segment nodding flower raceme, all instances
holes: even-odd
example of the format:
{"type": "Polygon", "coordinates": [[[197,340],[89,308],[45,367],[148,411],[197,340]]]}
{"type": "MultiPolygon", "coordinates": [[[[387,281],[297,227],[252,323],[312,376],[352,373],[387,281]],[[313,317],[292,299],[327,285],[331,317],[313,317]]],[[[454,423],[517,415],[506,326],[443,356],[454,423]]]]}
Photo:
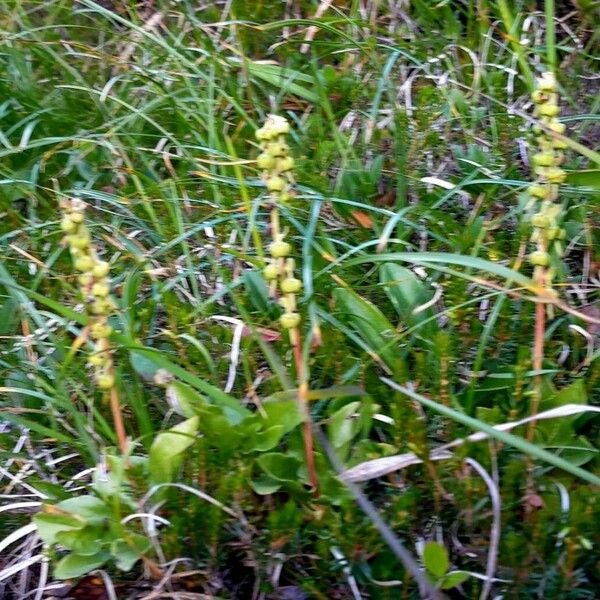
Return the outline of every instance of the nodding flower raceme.
{"type": "Polygon", "coordinates": [[[257,157],[257,165],[262,171],[262,177],[269,194],[271,243],[269,247],[270,258],[263,270],[263,275],[269,283],[271,295],[274,296],[280,293],[280,303],[284,311],[280,318],[280,324],[285,329],[290,330],[290,336],[298,328],[301,318],[297,311],[297,295],[302,287],[301,281],[294,276],[295,262],[290,256],[293,247],[285,240],[285,233],[281,229],[279,210],[279,205],[284,204],[290,200],[293,181],[292,171],[294,166],[294,160],[289,154],[289,148],[286,142],[286,137],[290,130],[289,122],[284,118],[276,115],[270,115],[262,128],[256,130],[256,137],[260,143],[262,153],[257,157]]]}
{"type": "Polygon", "coordinates": [[[85,203],[77,198],[61,201],[62,215],[61,228],[65,233],[75,269],[79,272],[78,279],[79,289],[85,301],[90,320],[89,334],[94,344],[94,350],[87,361],[94,368],[94,379],[99,389],[108,390],[114,386],[113,364],[109,339],[112,329],[107,320],[115,307],[110,295],[109,264],[98,257],[84,219],[85,203]]]}
{"type": "Polygon", "coordinates": [[[565,231],[561,226],[562,205],[559,199],[559,185],[564,182],[566,175],[561,166],[564,160],[564,150],[567,146],[564,140],[556,135],[564,134],[566,127],[557,118],[560,111],[558,103],[558,94],[555,75],[546,71],[537,80],[535,89],[532,94],[532,99],[536,106],[535,115],[540,123],[534,127],[537,146],[536,151],[532,158],[533,169],[537,180],[529,186],[528,192],[536,211],[530,220],[533,227],[532,240],[536,249],[529,254],[529,259],[534,268],[534,278],[550,289],[556,273],[555,266],[563,254],[563,241],[565,237],[565,231]]]}

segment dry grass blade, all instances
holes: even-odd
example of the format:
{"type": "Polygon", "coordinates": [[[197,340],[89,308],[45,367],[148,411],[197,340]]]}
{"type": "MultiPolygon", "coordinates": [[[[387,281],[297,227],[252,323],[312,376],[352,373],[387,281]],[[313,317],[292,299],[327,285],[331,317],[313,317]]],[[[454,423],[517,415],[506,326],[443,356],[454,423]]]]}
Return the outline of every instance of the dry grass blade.
{"type": "MultiPolygon", "coordinates": [[[[413,453],[404,453],[406,454],[385,457],[364,462],[344,471],[341,476],[347,481],[360,482],[384,476],[412,465],[424,462],[413,453]]],[[[516,421],[495,425],[494,428],[500,431],[509,431],[515,428],[526,424],[534,420],[541,420],[572,416],[588,412],[600,413],[600,407],[572,404],[568,404],[516,421]]],[[[449,450],[465,443],[485,440],[491,437],[485,432],[477,432],[466,437],[458,439],[433,450],[428,459],[436,461],[452,458],[453,454],[449,450]]]]}

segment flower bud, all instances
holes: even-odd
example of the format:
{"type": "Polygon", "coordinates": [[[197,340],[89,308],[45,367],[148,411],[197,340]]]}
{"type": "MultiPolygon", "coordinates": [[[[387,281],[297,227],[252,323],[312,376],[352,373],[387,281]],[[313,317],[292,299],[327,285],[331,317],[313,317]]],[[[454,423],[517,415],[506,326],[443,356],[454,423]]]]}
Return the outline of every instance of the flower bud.
{"type": "Polygon", "coordinates": [[[536,250],[530,254],[529,259],[531,263],[535,266],[539,266],[544,267],[548,266],[550,259],[548,253],[541,250],[536,250]]]}
{"type": "Polygon", "coordinates": [[[94,296],[98,297],[103,298],[108,296],[110,292],[110,287],[108,283],[102,281],[94,284],[91,291],[94,296]]]}
{"type": "Polygon", "coordinates": [[[549,191],[547,187],[542,185],[536,184],[531,184],[527,189],[528,193],[532,196],[542,199],[546,199],[549,191]]]}
{"type": "Polygon", "coordinates": [[[544,103],[539,106],[538,109],[540,115],[550,117],[556,117],[559,113],[559,109],[558,105],[551,103],[544,103]]]}
{"type": "Polygon", "coordinates": [[[82,211],[74,211],[69,214],[69,217],[73,223],[79,224],[83,223],[84,219],[84,215],[82,211]]]}
{"type": "Polygon", "coordinates": [[[77,224],[67,215],[65,215],[62,220],[61,223],[61,229],[66,233],[70,233],[74,232],[77,228],[77,224]]]}
{"type": "Polygon", "coordinates": [[[270,192],[279,192],[283,190],[286,186],[286,182],[283,178],[278,176],[275,176],[268,179],[266,183],[267,189],[270,192]]]}
{"type": "Polygon", "coordinates": [[[300,323],[301,319],[299,313],[286,312],[280,316],[280,323],[283,328],[288,329],[296,328],[300,323]]]}
{"type": "Polygon", "coordinates": [[[114,386],[115,380],[113,375],[109,373],[98,373],[95,377],[96,383],[100,389],[106,390],[111,388],[114,386]]]}
{"type": "Polygon", "coordinates": [[[545,177],[548,182],[555,184],[563,183],[566,179],[566,175],[565,171],[558,167],[551,167],[546,170],[544,174],[545,177]]]}
{"type": "Polygon", "coordinates": [[[275,159],[269,154],[263,151],[257,158],[257,164],[258,168],[266,170],[271,169],[275,166],[275,159]]]}
{"type": "Polygon", "coordinates": [[[289,171],[293,169],[295,165],[295,163],[294,159],[290,156],[286,156],[286,157],[280,159],[278,163],[278,168],[279,166],[280,171],[284,172],[289,171]]]}
{"type": "Polygon", "coordinates": [[[271,156],[276,158],[279,157],[285,157],[288,151],[288,146],[284,143],[275,142],[269,144],[266,151],[271,156]]]}
{"type": "Polygon", "coordinates": [[[533,155],[532,160],[535,165],[547,167],[555,165],[555,158],[553,152],[540,152],[533,155]]]}
{"type": "Polygon", "coordinates": [[[100,278],[104,277],[108,274],[109,270],[109,264],[104,261],[99,261],[93,266],[92,273],[96,278],[100,278]]]}
{"type": "Polygon", "coordinates": [[[90,271],[94,265],[94,261],[91,257],[87,255],[83,255],[76,260],[74,265],[77,270],[84,272],[90,271]]]}
{"type": "Polygon", "coordinates": [[[294,294],[300,291],[302,287],[302,283],[298,278],[288,277],[282,281],[280,286],[283,293],[290,294],[294,294]]]}
{"type": "Polygon", "coordinates": [[[551,226],[551,221],[545,214],[541,213],[537,213],[532,216],[531,222],[534,227],[545,229],[551,226]]]}
{"type": "Polygon", "coordinates": [[[284,241],[275,241],[270,246],[270,251],[271,255],[275,258],[281,258],[285,257],[289,255],[291,251],[291,245],[284,241]]]}
{"type": "Polygon", "coordinates": [[[265,278],[266,279],[270,281],[275,279],[278,277],[279,271],[278,266],[272,263],[267,265],[266,265],[263,270],[263,274],[265,278]]]}
{"type": "Polygon", "coordinates": [[[90,330],[91,336],[96,339],[104,339],[110,337],[113,330],[111,326],[105,323],[98,322],[93,324],[90,330]]]}

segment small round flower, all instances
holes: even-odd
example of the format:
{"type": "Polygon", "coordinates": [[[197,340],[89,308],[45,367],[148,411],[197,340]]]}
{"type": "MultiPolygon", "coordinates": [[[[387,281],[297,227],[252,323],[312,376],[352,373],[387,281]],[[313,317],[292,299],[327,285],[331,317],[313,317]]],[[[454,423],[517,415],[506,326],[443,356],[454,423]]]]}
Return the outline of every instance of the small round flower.
{"type": "Polygon", "coordinates": [[[560,240],[564,240],[566,237],[566,231],[564,228],[560,228],[562,229],[559,229],[556,239],[560,240]]]}
{"type": "Polygon", "coordinates": [[[540,152],[533,155],[532,159],[535,165],[547,167],[555,165],[555,155],[551,152],[540,152]]]}
{"type": "Polygon", "coordinates": [[[90,240],[89,235],[85,232],[80,232],[75,234],[68,237],[68,241],[71,247],[83,250],[87,248],[90,244],[90,240]]]}
{"type": "Polygon", "coordinates": [[[554,132],[560,134],[564,134],[566,130],[566,125],[554,119],[549,123],[548,122],[547,127],[554,132]]]}
{"type": "Polygon", "coordinates": [[[281,292],[288,294],[292,294],[296,293],[300,291],[302,287],[302,283],[298,278],[288,277],[281,282],[281,292]]]}
{"type": "Polygon", "coordinates": [[[110,292],[110,288],[109,284],[103,281],[99,281],[93,285],[91,292],[94,296],[102,298],[108,296],[110,292]]]}
{"type": "Polygon", "coordinates": [[[100,373],[95,376],[96,382],[99,388],[105,390],[112,388],[114,386],[115,380],[113,375],[109,373],[100,373]]]}
{"type": "Polygon", "coordinates": [[[77,270],[84,272],[90,271],[94,267],[94,262],[91,257],[87,255],[83,255],[76,259],[74,265],[77,270]]]}
{"type": "Polygon", "coordinates": [[[270,281],[275,279],[278,277],[279,271],[277,265],[271,263],[271,264],[266,265],[263,270],[263,274],[265,278],[266,279],[270,281]]]}
{"type": "Polygon", "coordinates": [[[99,261],[93,266],[92,273],[96,278],[100,278],[104,277],[108,274],[109,270],[109,264],[104,261],[99,261]]]}
{"type": "Polygon", "coordinates": [[[88,363],[90,366],[99,367],[105,366],[108,362],[108,358],[105,353],[95,353],[91,355],[88,359],[88,363]]]}
{"type": "Polygon", "coordinates": [[[87,287],[92,284],[93,280],[93,276],[92,275],[88,273],[84,273],[78,277],[78,281],[81,287],[87,287]]]}
{"type": "Polygon", "coordinates": [[[288,146],[284,143],[277,142],[269,143],[266,150],[269,155],[276,158],[279,157],[286,157],[288,150],[288,146]]]}
{"type": "Polygon", "coordinates": [[[553,139],[552,144],[553,148],[561,150],[562,149],[566,149],[568,146],[567,142],[561,139],[553,139]]]}
{"type": "Polygon", "coordinates": [[[290,130],[290,126],[288,122],[285,118],[281,117],[276,117],[274,116],[271,125],[270,123],[270,128],[274,135],[284,135],[288,134],[290,130]]]}
{"type": "Polygon", "coordinates": [[[530,254],[529,259],[532,264],[536,266],[540,266],[544,267],[548,266],[549,262],[550,262],[550,258],[548,253],[540,250],[536,250],[530,254]]]}
{"type": "Polygon", "coordinates": [[[271,255],[275,258],[281,258],[285,257],[289,255],[291,251],[291,245],[284,241],[275,241],[270,246],[270,251],[271,255]]]}
{"type": "Polygon", "coordinates": [[[556,80],[553,73],[547,72],[542,75],[537,81],[537,89],[546,92],[556,92],[556,80]]]}
{"type": "Polygon", "coordinates": [[[270,192],[280,192],[286,187],[286,182],[283,178],[278,176],[275,176],[268,179],[266,183],[267,189],[270,192]]]}
{"type": "Polygon", "coordinates": [[[69,217],[73,223],[79,224],[83,223],[84,219],[84,215],[82,211],[74,211],[69,214],[69,217]]]}
{"type": "Polygon", "coordinates": [[[267,170],[272,169],[275,165],[275,159],[269,154],[263,151],[257,158],[257,164],[258,168],[267,170]]]}
{"type": "Polygon", "coordinates": [[[550,227],[546,232],[546,236],[549,241],[555,240],[558,237],[560,230],[558,227],[550,227]]]}
{"type": "Polygon", "coordinates": [[[566,174],[564,170],[558,167],[551,167],[546,170],[544,174],[545,178],[551,183],[556,184],[563,183],[566,178],[566,174]]]}
{"type": "Polygon", "coordinates": [[[533,184],[528,187],[527,190],[530,195],[542,199],[546,199],[548,195],[549,189],[545,186],[537,184],[533,184]]]}
{"type": "Polygon", "coordinates": [[[109,313],[113,307],[111,302],[106,298],[96,299],[92,304],[92,312],[97,315],[105,315],[109,313]]]}
{"type": "Polygon", "coordinates": [[[295,165],[295,163],[294,159],[290,156],[286,156],[286,157],[281,158],[278,163],[278,168],[279,166],[280,171],[284,172],[289,171],[293,169],[295,165]]]}
{"type": "Polygon", "coordinates": [[[301,319],[299,313],[286,312],[280,316],[280,323],[283,328],[287,329],[291,329],[297,327],[300,323],[301,319]]]}
{"type": "Polygon", "coordinates": [[[270,139],[271,138],[271,134],[270,133],[267,129],[263,127],[256,130],[255,135],[258,141],[265,141],[270,139]]]}
{"type": "Polygon", "coordinates": [[[78,227],[78,225],[67,215],[65,215],[62,220],[61,223],[61,229],[66,233],[71,233],[75,231],[78,227]]]}
{"type": "Polygon", "coordinates": [[[113,330],[111,326],[105,323],[97,322],[92,325],[90,332],[93,338],[98,339],[104,339],[109,338],[113,330]]]}
{"type": "Polygon", "coordinates": [[[540,115],[550,117],[556,117],[559,113],[559,109],[558,105],[551,103],[544,103],[539,106],[538,110],[540,115]]]}
{"type": "Polygon", "coordinates": [[[534,103],[539,104],[544,103],[547,99],[547,94],[546,94],[542,91],[538,89],[537,89],[533,91],[531,96],[534,103]]]}
{"type": "Polygon", "coordinates": [[[549,217],[542,213],[537,213],[532,216],[531,222],[534,227],[545,229],[550,227],[552,223],[549,217]]]}

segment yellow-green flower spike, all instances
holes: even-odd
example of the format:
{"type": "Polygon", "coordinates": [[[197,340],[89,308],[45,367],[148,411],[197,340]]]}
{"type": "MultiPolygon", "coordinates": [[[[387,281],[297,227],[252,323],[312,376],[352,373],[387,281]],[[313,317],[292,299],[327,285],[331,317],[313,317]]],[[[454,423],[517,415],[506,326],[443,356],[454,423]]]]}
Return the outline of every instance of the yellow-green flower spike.
{"type": "Polygon", "coordinates": [[[290,131],[290,125],[286,119],[277,115],[270,115],[261,129],[257,130],[256,135],[261,147],[261,153],[257,158],[256,165],[263,171],[262,178],[270,195],[271,213],[271,235],[273,240],[269,247],[270,261],[263,269],[263,275],[268,282],[272,297],[276,296],[278,291],[282,295],[279,301],[285,312],[280,318],[280,323],[283,328],[293,330],[300,325],[300,317],[296,310],[296,295],[302,288],[301,280],[294,278],[294,261],[289,256],[292,250],[291,245],[284,240],[285,235],[280,230],[279,205],[288,202],[292,196],[293,172],[295,164],[293,157],[289,156],[289,148],[286,138],[290,131]]]}
{"type": "Polygon", "coordinates": [[[74,198],[60,203],[64,212],[60,228],[67,234],[66,241],[69,246],[74,263],[75,269],[81,272],[77,279],[82,296],[86,299],[88,311],[91,315],[90,336],[94,344],[94,350],[88,362],[94,369],[94,378],[98,387],[104,390],[108,390],[114,386],[113,367],[110,344],[108,340],[112,332],[112,328],[108,323],[108,319],[115,306],[109,296],[110,292],[109,267],[108,263],[99,259],[94,248],[89,231],[85,223],[85,204],[79,199],[74,198]]]}
{"type": "Polygon", "coordinates": [[[555,269],[551,267],[551,252],[558,257],[562,256],[563,248],[559,238],[561,234],[560,219],[562,208],[557,201],[559,196],[558,187],[566,179],[566,173],[560,166],[564,159],[562,151],[567,145],[565,141],[552,134],[564,135],[567,127],[556,118],[560,111],[558,89],[554,75],[548,72],[543,74],[537,79],[536,88],[532,94],[532,99],[536,106],[535,112],[540,124],[533,128],[538,135],[536,139],[538,150],[531,158],[532,164],[538,180],[528,187],[528,193],[536,207],[536,211],[530,220],[533,228],[531,239],[536,246],[529,256],[529,261],[535,268],[535,275],[546,287],[551,287],[555,269]]]}

